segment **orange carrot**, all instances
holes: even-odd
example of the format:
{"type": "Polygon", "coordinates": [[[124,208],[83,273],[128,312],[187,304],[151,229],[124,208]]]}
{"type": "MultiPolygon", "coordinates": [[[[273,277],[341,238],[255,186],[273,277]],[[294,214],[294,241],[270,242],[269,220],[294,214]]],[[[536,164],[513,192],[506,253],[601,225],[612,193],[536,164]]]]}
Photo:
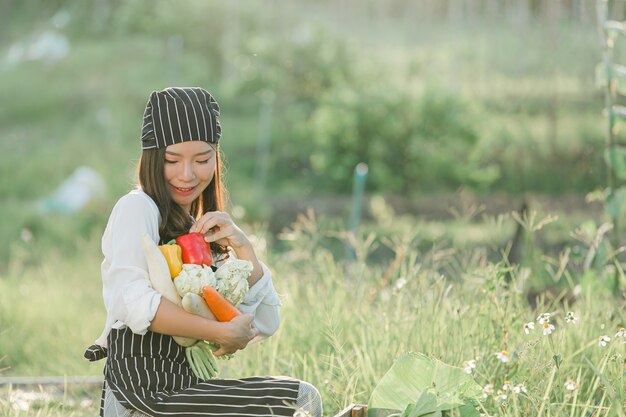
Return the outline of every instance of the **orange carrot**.
{"type": "Polygon", "coordinates": [[[207,285],[202,288],[202,292],[205,300],[212,313],[214,314],[218,321],[223,322],[231,321],[232,319],[240,314],[239,310],[236,308],[217,291],[212,287],[207,285]]]}

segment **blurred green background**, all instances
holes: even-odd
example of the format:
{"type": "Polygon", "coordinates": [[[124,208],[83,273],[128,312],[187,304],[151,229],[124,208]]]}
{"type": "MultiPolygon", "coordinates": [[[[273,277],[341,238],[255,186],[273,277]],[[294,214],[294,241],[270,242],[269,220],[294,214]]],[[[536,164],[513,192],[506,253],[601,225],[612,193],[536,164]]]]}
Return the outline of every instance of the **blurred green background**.
{"type": "MultiPolygon", "coordinates": [[[[547,198],[555,204],[573,197],[576,202],[605,183],[603,94],[593,80],[601,55],[593,0],[551,1],[317,1],[265,2],[64,0],[48,1],[0,1],[0,209],[3,215],[0,224],[0,264],[6,264],[13,247],[23,241],[73,251],[77,246],[66,237],[99,234],[114,201],[131,187],[139,152],[140,120],[149,92],[172,85],[202,86],[213,92],[222,106],[223,148],[228,166],[228,182],[236,217],[267,223],[275,233],[306,207],[347,219],[354,166],[361,161],[369,164],[366,195],[385,197],[397,213],[437,216],[446,211],[447,197],[462,189],[476,198],[516,207],[522,194],[547,198]],[[100,199],[70,216],[55,214],[54,208],[45,215],[34,209],[80,166],[91,167],[105,182],[100,199]]],[[[611,13],[623,13],[623,2],[610,2],[611,13]]]]}

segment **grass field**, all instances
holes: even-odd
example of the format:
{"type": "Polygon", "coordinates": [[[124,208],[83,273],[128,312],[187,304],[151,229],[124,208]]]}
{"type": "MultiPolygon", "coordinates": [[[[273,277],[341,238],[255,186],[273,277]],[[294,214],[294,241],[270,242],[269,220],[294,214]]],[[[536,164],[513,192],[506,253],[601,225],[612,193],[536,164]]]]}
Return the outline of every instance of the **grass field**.
{"type": "MultiPolygon", "coordinates": [[[[626,382],[623,377],[626,337],[617,334],[626,322],[623,302],[613,297],[603,274],[587,270],[586,277],[576,276],[577,260],[565,255],[559,259],[544,257],[540,265],[510,270],[504,264],[488,262],[485,248],[460,249],[433,246],[431,250],[419,251],[420,232],[406,231],[389,240],[364,235],[354,240],[356,260],[348,264],[337,252],[329,250],[329,242],[341,243],[341,232],[312,217],[304,218],[281,237],[290,248],[281,254],[269,252],[262,255],[274,268],[276,285],[283,299],[283,325],[274,337],[237,354],[233,360],[221,364],[224,377],[262,374],[289,375],[314,382],[323,394],[327,415],[332,415],[350,402],[366,402],[376,383],[399,355],[408,351],[424,352],[459,368],[474,360],[473,378],[489,393],[479,408],[490,415],[511,416],[587,416],[597,407],[602,416],[622,416],[626,382]],[[549,270],[564,292],[538,297],[536,309],[530,308],[524,289],[533,275],[549,270]],[[388,262],[370,263],[370,256],[378,244],[385,246],[395,255],[388,262]],[[554,333],[542,335],[543,326],[535,320],[543,313],[550,313],[554,333]],[[535,321],[535,330],[525,335],[524,325],[535,321]],[[566,323],[567,313],[573,312],[576,323],[566,323]],[[599,344],[602,336],[611,338],[604,347],[599,344]],[[505,351],[507,363],[495,355],[505,351]],[[513,387],[526,391],[513,395],[513,387]]],[[[0,350],[5,356],[1,364],[9,368],[2,375],[99,375],[103,364],[82,361],[83,350],[99,334],[104,318],[100,300],[98,239],[80,241],[81,256],[61,256],[52,252],[34,261],[24,249],[22,257],[14,256],[6,276],[0,282],[0,350]]],[[[74,402],[56,400],[24,413],[12,409],[8,398],[20,398],[17,386],[0,404],[3,415],[89,415],[97,402],[98,392],[69,391],[74,402]]],[[[264,235],[257,230],[253,235],[263,249],[264,235]]]]}

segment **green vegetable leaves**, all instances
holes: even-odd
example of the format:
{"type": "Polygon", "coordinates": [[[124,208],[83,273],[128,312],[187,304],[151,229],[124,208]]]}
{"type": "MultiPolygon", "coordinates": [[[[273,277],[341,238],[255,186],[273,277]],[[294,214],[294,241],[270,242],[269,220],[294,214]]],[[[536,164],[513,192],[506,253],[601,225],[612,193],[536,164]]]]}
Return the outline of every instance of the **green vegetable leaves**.
{"type": "Polygon", "coordinates": [[[368,417],[378,417],[387,416],[394,413],[403,417],[441,417],[445,411],[456,409],[461,417],[477,417],[479,414],[471,404],[470,400],[477,397],[482,390],[463,369],[449,365],[420,353],[411,353],[401,356],[383,377],[373,391],[368,404],[368,417]]]}

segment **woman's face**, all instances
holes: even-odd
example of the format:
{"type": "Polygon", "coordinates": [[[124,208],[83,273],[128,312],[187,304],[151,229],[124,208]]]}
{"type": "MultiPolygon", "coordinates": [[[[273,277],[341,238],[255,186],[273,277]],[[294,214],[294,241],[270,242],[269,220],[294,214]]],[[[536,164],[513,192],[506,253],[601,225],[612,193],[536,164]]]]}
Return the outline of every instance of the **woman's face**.
{"type": "Polygon", "coordinates": [[[212,145],[207,142],[201,141],[188,141],[167,146],[165,153],[165,178],[168,185],[170,194],[173,200],[183,208],[188,213],[191,209],[192,202],[199,197],[212,180],[215,172],[216,164],[216,150],[212,145]]]}

